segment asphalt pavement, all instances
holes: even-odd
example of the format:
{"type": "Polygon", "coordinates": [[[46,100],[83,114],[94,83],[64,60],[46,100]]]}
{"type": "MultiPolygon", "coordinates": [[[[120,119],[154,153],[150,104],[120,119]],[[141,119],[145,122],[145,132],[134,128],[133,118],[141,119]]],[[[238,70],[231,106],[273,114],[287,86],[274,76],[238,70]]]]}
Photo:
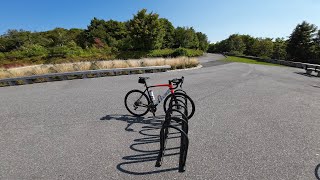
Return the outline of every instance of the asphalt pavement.
{"type": "MultiPolygon", "coordinates": [[[[235,63],[220,63],[221,56],[209,54],[199,60],[204,64],[210,64],[198,69],[151,74],[110,77],[64,81],[0,88],[0,179],[152,179],[289,179],[315,179],[314,169],[320,161],[320,78],[305,76],[302,69],[235,63]],[[189,135],[190,143],[186,171],[178,174],[178,134],[172,133],[162,167],[158,168],[154,166],[159,147],[158,134],[164,113],[159,106],[155,119],[151,113],[142,118],[134,118],[126,111],[123,100],[126,93],[133,89],[144,89],[138,82],[138,76],[149,76],[148,84],[166,83],[169,79],[184,76],[185,82],[183,87],[196,103],[196,113],[189,123],[189,135]]],[[[155,93],[164,93],[165,89],[158,89],[155,93]]]]}

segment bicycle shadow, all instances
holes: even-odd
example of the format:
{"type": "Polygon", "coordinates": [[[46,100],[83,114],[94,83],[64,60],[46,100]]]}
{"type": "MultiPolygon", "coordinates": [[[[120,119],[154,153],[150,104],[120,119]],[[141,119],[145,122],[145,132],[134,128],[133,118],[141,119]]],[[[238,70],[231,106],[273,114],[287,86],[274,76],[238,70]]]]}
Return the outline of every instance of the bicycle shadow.
{"type": "Polygon", "coordinates": [[[123,121],[128,123],[126,128],[124,129],[127,131],[135,131],[129,127],[135,124],[143,124],[155,126],[162,125],[160,124],[162,123],[160,119],[165,117],[163,116],[156,116],[155,119],[152,117],[146,117],[148,118],[142,117],[137,117],[130,115],[107,115],[104,117],[100,118],[100,120],[114,120],[123,121]]]}
{"type": "MultiPolygon", "coordinates": [[[[143,137],[136,138],[132,144],[128,147],[135,152],[135,154],[122,157],[124,162],[119,163],[116,167],[119,171],[125,173],[133,175],[144,175],[160,173],[162,172],[177,171],[179,167],[168,168],[164,169],[156,168],[155,164],[159,151],[158,149],[154,149],[154,147],[159,148],[160,138],[159,133],[163,122],[164,116],[148,117],[136,117],[129,115],[107,115],[99,120],[112,120],[123,121],[128,123],[124,131],[135,132],[135,131],[129,127],[135,124],[140,124],[145,125],[137,132],[143,137]],[[142,171],[142,169],[150,169],[152,170],[142,171]],[[155,142],[158,145],[154,145],[155,142]]],[[[170,148],[167,148],[166,151],[170,151],[170,153],[165,154],[164,157],[168,156],[172,156],[179,155],[179,151],[180,147],[174,147],[170,148]]],[[[170,137],[167,139],[173,139],[180,138],[180,133],[176,132],[169,133],[170,137]]]]}

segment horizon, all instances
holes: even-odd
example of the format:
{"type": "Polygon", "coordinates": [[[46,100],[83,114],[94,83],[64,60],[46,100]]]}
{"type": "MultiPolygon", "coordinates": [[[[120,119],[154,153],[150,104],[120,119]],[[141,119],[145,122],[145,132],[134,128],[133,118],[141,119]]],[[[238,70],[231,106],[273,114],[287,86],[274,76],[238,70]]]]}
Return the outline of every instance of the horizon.
{"type": "Polygon", "coordinates": [[[174,26],[193,27],[197,31],[203,32],[208,36],[208,40],[212,43],[225,39],[232,34],[247,34],[256,37],[283,38],[287,39],[292,32],[296,25],[304,21],[320,26],[320,22],[316,19],[320,19],[320,14],[315,10],[320,9],[320,2],[315,0],[307,0],[303,3],[297,0],[293,1],[285,0],[279,1],[273,0],[266,2],[256,2],[252,0],[245,0],[241,2],[234,0],[226,2],[210,2],[209,0],[195,1],[186,1],[178,0],[174,2],[170,2],[169,0],[149,2],[121,0],[116,2],[105,2],[101,0],[97,0],[89,2],[78,1],[76,6],[71,2],[64,2],[61,0],[47,2],[43,4],[38,0],[34,0],[30,2],[18,2],[15,0],[3,3],[4,10],[0,12],[0,18],[2,21],[0,28],[0,34],[4,34],[7,30],[12,29],[23,30],[35,32],[47,31],[58,27],[67,29],[74,28],[86,29],[92,19],[95,17],[106,20],[112,19],[118,21],[126,21],[130,19],[140,10],[144,8],[150,12],[157,13],[162,18],[167,18],[174,26]],[[20,13],[12,14],[12,9],[20,13]],[[128,6],[121,5],[126,3],[128,6]]]}

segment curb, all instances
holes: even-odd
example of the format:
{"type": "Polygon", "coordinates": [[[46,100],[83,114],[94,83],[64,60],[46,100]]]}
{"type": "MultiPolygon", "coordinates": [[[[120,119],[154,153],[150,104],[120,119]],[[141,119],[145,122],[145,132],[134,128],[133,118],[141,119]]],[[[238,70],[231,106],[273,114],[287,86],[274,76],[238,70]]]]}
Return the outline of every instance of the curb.
{"type": "Polygon", "coordinates": [[[114,76],[122,75],[139,74],[148,73],[165,72],[172,68],[168,65],[164,65],[166,66],[152,66],[148,67],[128,68],[106,69],[98,70],[80,71],[61,73],[53,73],[49,74],[37,75],[21,77],[12,78],[0,79],[0,87],[10,86],[23,85],[37,83],[68,80],[76,79],[97,78],[97,77],[114,76]]]}

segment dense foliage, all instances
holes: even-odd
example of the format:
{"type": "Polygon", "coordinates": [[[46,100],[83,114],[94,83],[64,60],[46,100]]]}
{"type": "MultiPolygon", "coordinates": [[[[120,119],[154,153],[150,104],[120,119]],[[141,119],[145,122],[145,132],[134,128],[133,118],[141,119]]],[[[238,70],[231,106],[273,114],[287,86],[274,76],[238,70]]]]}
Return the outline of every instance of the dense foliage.
{"type": "Polygon", "coordinates": [[[266,58],[281,59],[285,59],[293,61],[305,62],[316,63],[320,64],[320,32],[315,25],[308,23],[304,21],[296,26],[288,40],[281,38],[272,39],[270,38],[257,38],[247,35],[234,34],[230,36],[226,39],[216,43],[209,45],[208,52],[219,53],[227,53],[235,55],[243,55],[256,56],[266,58]]]}
{"type": "Polygon", "coordinates": [[[150,56],[155,57],[159,56],[163,57],[183,55],[190,56],[196,56],[207,50],[209,43],[206,35],[200,32],[196,32],[192,27],[179,27],[175,28],[169,20],[164,18],[160,18],[158,14],[154,13],[148,13],[146,9],[142,9],[131,19],[125,22],[121,22],[113,20],[92,19],[87,29],[71,29],[57,28],[43,32],[33,32],[21,30],[9,30],[4,34],[0,36],[0,65],[16,63],[26,64],[41,63],[50,63],[70,61],[97,59],[132,58],[137,58],[150,56]]]}

